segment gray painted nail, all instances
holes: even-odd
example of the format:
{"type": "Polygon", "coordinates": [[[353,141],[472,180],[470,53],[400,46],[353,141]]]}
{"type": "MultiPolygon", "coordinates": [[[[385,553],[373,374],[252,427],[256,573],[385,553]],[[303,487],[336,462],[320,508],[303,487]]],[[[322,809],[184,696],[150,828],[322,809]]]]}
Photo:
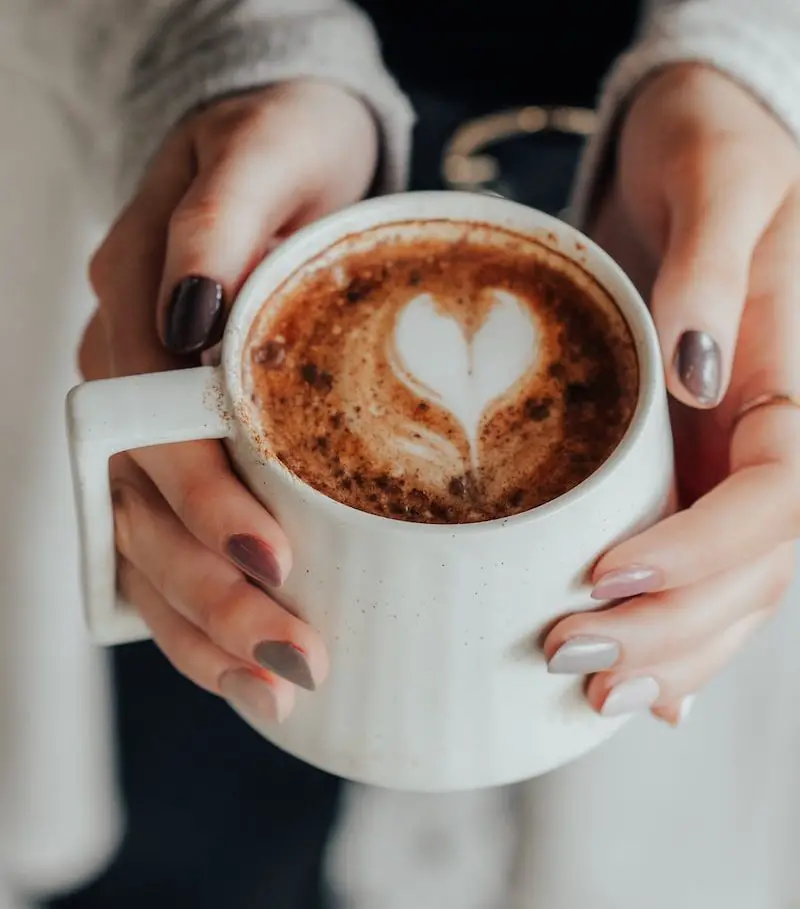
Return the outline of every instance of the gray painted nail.
{"type": "Polygon", "coordinates": [[[548,672],[555,674],[565,674],[584,675],[604,670],[613,666],[619,658],[621,650],[617,642],[606,637],[590,635],[578,635],[564,642],[548,662],[548,672]]]}
{"type": "Polygon", "coordinates": [[[278,675],[292,683],[307,690],[313,691],[316,687],[307,659],[301,650],[290,642],[274,641],[263,641],[255,647],[254,658],[262,667],[278,675]]]}
{"type": "Polygon", "coordinates": [[[700,404],[708,406],[717,404],[721,398],[722,382],[722,371],[721,352],[718,344],[708,332],[691,330],[683,333],[677,346],[675,357],[675,368],[683,385],[700,404]]]}
{"type": "Polygon", "coordinates": [[[645,566],[627,566],[629,567],[609,571],[600,578],[593,589],[591,595],[593,599],[601,600],[616,599],[623,599],[636,596],[656,590],[663,584],[664,578],[660,570],[645,566]]]}
{"type": "Polygon", "coordinates": [[[642,676],[629,679],[620,683],[608,694],[600,712],[602,716],[611,717],[635,712],[652,706],[659,697],[660,691],[658,683],[654,678],[647,676],[642,676]]]}
{"type": "Polygon", "coordinates": [[[221,695],[237,713],[258,728],[280,721],[278,703],[274,692],[268,682],[243,669],[238,669],[225,672],[219,680],[219,690],[221,695]]]}

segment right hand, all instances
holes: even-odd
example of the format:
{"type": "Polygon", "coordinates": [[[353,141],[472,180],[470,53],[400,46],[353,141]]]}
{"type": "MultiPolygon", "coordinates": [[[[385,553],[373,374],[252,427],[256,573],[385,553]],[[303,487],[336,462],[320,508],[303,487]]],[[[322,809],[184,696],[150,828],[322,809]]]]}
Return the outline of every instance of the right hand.
{"type": "MultiPolygon", "coordinates": [[[[300,226],[360,198],[370,186],[377,160],[377,133],[371,114],[359,100],[336,86],[300,80],[218,102],[188,119],[167,138],[137,193],[116,222],[90,264],[90,278],[100,306],[82,341],[79,364],[86,379],[131,375],[196,365],[199,353],[217,342],[229,305],[254,266],[282,238],[300,226]]],[[[265,590],[280,587],[291,569],[290,545],[276,522],[235,476],[220,442],[202,441],[139,449],[113,458],[110,469],[115,510],[118,582],[122,595],[134,604],[172,665],[202,687],[227,699],[258,724],[282,720],[293,707],[295,684],[313,690],[325,677],[328,666],[324,644],[314,629],[282,608],[265,590]]]]}

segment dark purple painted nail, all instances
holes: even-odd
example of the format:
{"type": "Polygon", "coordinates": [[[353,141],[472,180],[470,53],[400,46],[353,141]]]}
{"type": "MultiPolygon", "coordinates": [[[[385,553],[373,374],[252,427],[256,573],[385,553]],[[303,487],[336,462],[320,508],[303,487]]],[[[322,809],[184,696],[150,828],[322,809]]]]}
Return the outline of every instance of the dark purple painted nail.
{"type": "Polygon", "coordinates": [[[201,276],[191,276],[182,280],[174,290],[166,311],[164,327],[164,342],[167,349],[174,353],[184,355],[196,353],[219,342],[222,330],[224,309],[222,285],[209,278],[201,276]]]}
{"type": "Polygon", "coordinates": [[[276,641],[263,641],[254,648],[254,656],[257,663],[264,668],[300,687],[311,691],[315,690],[316,686],[308,663],[304,653],[295,645],[290,642],[276,641]]]}
{"type": "Polygon", "coordinates": [[[257,538],[248,534],[238,534],[230,537],[227,544],[227,554],[233,562],[251,577],[272,587],[279,587],[283,581],[282,573],[277,558],[271,549],[263,542],[257,538]]]}

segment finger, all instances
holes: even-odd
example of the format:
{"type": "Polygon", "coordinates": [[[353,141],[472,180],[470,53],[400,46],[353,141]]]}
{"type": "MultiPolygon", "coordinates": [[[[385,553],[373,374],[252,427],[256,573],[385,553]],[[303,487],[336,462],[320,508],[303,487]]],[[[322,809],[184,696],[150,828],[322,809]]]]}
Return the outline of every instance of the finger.
{"type": "MultiPolygon", "coordinates": [[[[800,536],[800,407],[777,405],[758,408],[747,413],[735,424],[730,445],[730,475],[689,509],[676,514],[611,550],[597,563],[592,575],[596,599],[616,599],[689,584],[770,551],[782,542],[800,536]]],[[[729,425],[749,402],[778,392],[796,395],[800,385],[800,359],[796,357],[795,340],[800,330],[800,290],[794,248],[800,227],[800,198],[788,198],[756,254],[753,267],[754,293],[748,301],[736,362],[736,385],[730,401],[723,405],[729,425]]]]}
{"type": "Polygon", "coordinates": [[[308,203],[310,187],[303,185],[296,155],[275,135],[268,141],[256,130],[234,131],[224,155],[199,175],[171,216],[164,269],[159,296],[158,326],[165,346],[174,353],[183,355],[198,352],[215,344],[220,338],[227,305],[231,303],[249,272],[265,254],[279,229],[308,203]]]}
{"type": "Polygon", "coordinates": [[[604,672],[593,676],[587,688],[587,697],[594,710],[605,716],[615,716],[649,709],[667,707],[698,691],[730,661],[746,642],[770,617],[770,611],[764,610],[747,616],[691,654],[678,661],[656,665],[632,674],[612,672],[604,672]]]}
{"type": "Polygon", "coordinates": [[[136,608],[152,633],[155,642],[176,669],[193,682],[208,691],[240,703],[263,724],[281,722],[290,713],[294,703],[294,686],[269,672],[246,665],[214,645],[201,631],[173,610],[142,573],[126,560],[121,558],[118,569],[118,578],[121,592],[136,608]]]}
{"type": "Polygon", "coordinates": [[[286,536],[276,521],[234,475],[224,450],[218,442],[202,441],[139,449],[130,454],[153,481],[161,494],[186,528],[206,547],[232,561],[250,577],[270,587],[280,587],[289,575],[292,563],[291,550],[286,536]]]}
{"type": "MultiPolygon", "coordinates": [[[[101,306],[114,375],[126,375],[174,368],[179,363],[166,352],[157,336],[153,314],[162,269],[169,213],[185,190],[191,175],[188,141],[178,135],[156,160],[145,185],[95,257],[91,271],[101,306]]],[[[275,521],[234,476],[221,445],[215,442],[197,442],[137,450],[131,455],[150,476],[193,533],[206,546],[232,559],[254,579],[274,587],[283,583],[292,565],[288,542],[275,521]]],[[[99,342],[96,328],[86,341],[99,342]]]]}
{"type": "MultiPolygon", "coordinates": [[[[796,467],[781,463],[770,463],[736,472],[688,509],[673,515],[634,538],[621,544],[600,560],[593,573],[594,585],[592,596],[597,600],[618,599],[694,584],[733,566],[745,563],[797,536],[799,490],[796,467]]],[[[780,415],[775,407],[768,418],[780,424],[788,442],[800,446],[800,412],[785,408],[780,415]]]]}
{"type": "Polygon", "coordinates": [[[544,643],[544,651],[550,672],[561,674],[588,674],[613,668],[616,672],[630,672],[660,663],[679,660],[718,635],[753,611],[764,609],[778,601],[792,580],[794,563],[794,544],[785,545],[760,558],[689,587],[638,597],[606,610],[574,614],[557,624],[549,633],[544,643]]]}
{"type": "Polygon", "coordinates": [[[311,627],[282,608],[265,593],[247,581],[240,571],[218,555],[210,551],[188,533],[146,477],[116,465],[114,471],[115,507],[118,550],[144,575],[171,606],[223,650],[242,660],[265,668],[304,688],[313,689],[324,679],[328,668],[326,651],[320,637],[311,627]]]}
{"type": "Polygon", "coordinates": [[[653,708],[651,711],[654,716],[674,727],[678,727],[685,722],[692,710],[696,699],[696,695],[691,694],[677,701],[664,706],[653,708]]]}
{"type": "Polygon", "coordinates": [[[112,375],[126,375],[167,370],[181,364],[164,350],[156,332],[154,316],[163,263],[170,214],[184,195],[193,177],[191,146],[185,132],[176,132],[156,157],[140,189],[122,213],[93,257],[89,269],[90,281],[99,301],[102,324],[105,330],[112,375]]]}
{"type": "MultiPolygon", "coordinates": [[[[800,360],[797,356],[797,339],[800,335],[800,274],[798,270],[797,239],[800,234],[800,183],[777,213],[769,230],[757,248],[752,264],[749,296],[743,319],[735,360],[735,386],[732,390],[731,401],[725,403],[730,414],[738,414],[743,406],[764,393],[783,392],[793,393],[800,389],[800,360]]],[[[754,460],[750,454],[733,451],[733,460],[754,460]]],[[[739,432],[734,442],[740,442],[743,437],[739,432]]]]}
{"type": "Polygon", "coordinates": [[[84,331],[79,348],[78,361],[79,372],[85,381],[91,381],[108,378],[110,374],[110,361],[108,339],[99,312],[95,312],[84,331]]]}
{"type": "Polygon", "coordinates": [[[701,156],[678,162],[665,189],[669,214],[667,248],[653,289],[652,310],[663,350],[669,390],[678,399],[693,407],[714,407],[724,396],[729,381],[739,324],[747,295],[750,267],[754,249],[789,189],[788,175],[780,168],[763,168],[746,150],[738,151],[734,142],[713,142],[701,156]]]}

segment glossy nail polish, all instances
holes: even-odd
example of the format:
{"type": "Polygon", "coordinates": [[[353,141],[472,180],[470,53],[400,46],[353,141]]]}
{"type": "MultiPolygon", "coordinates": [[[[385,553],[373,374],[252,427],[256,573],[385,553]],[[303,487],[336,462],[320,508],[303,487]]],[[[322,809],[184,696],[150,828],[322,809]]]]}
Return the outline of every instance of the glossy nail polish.
{"type": "Polygon", "coordinates": [[[263,641],[254,648],[254,658],[259,665],[303,689],[313,691],[316,687],[306,656],[298,647],[290,642],[280,641],[263,641]]]}
{"type": "Polygon", "coordinates": [[[678,343],[675,356],[675,369],[682,383],[687,390],[702,406],[713,406],[720,401],[722,386],[722,373],[721,352],[718,344],[707,331],[685,331],[678,343]]]}
{"type": "Polygon", "coordinates": [[[647,566],[635,565],[623,568],[611,570],[600,577],[593,589],[591,595],[593,599],[600,600],[623,599],[658,590],[664,581],[660,570],[647,566]]]}
{"type": "Polygon", "coordinates": [[[552,674],[564,674],[585,675],[608,669],[614,665],[619,658],[621,650],[617,642],[606,637],[590,635],[577,635],[563,643],[548,662],[548,671],[552,674]]]}
{"type": "Polygon", "coordinates": [[[221,333],[223,318],[223,291],[221,285],[209,278],[200,276],[191,276],[182,280],[174,290],[166,311],[164,327],[164,342],[167,349],[174,353],[183,355],[196,353],[216,343],[221,333]]]}
{"type": "Polygon", "coordinates": [[[274,553],[265,543],[252,535],[244,534],[230,536],[227,545],[227,553],[231,560],[246,573],[251,577],[272,587],[279,587],[283,581],[280,566],[274,553]]]}
{"type": "Polygon", "coordinates": [[[631,713],[651,707],[659,697],[660,691],[658,683],[654,678],[647,676],[640,676],[621,682],[610,691],[606,698],[600,711],[602,716],[610,717],[631,713]]]}
{"type": "Polygon", "coordinates": [[[223,674],[219,682],[220,694],[234,710],[255,726],[271,724],[282,720],[276,695],[267,681],[244,669],[229,671],[223,674]]]}

